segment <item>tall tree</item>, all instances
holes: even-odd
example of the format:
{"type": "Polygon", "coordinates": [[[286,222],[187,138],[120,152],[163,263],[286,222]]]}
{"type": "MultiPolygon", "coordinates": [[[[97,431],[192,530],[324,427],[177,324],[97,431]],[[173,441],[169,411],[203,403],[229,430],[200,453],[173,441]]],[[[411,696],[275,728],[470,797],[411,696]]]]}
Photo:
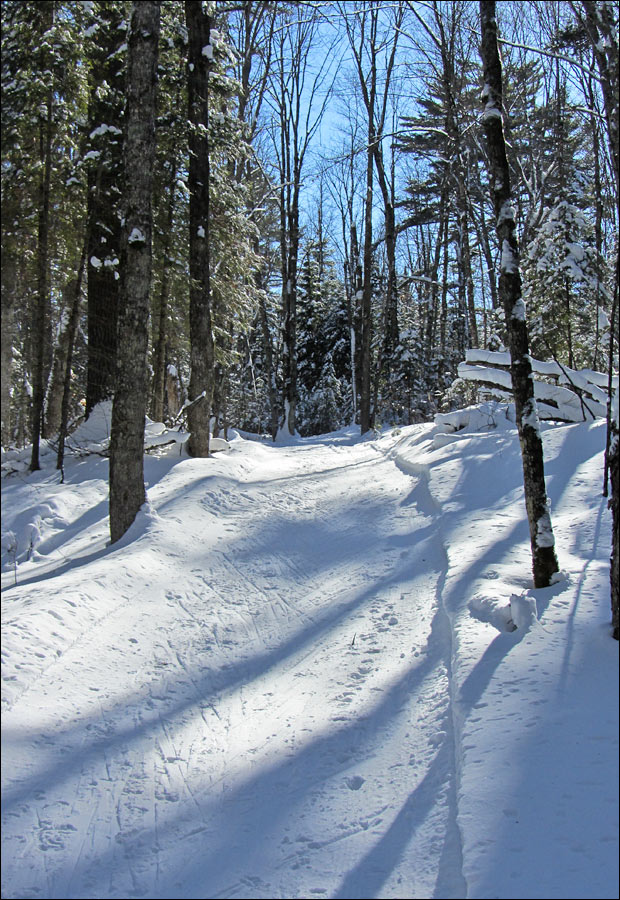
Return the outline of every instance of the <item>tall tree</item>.
{"type": "Polygon", "coordinates": [[[281,27],[277,30],[277,62],[271,85],[271,100],[276,112],[274,142],[279,182],[281,279],[283,322],[283,401],[284,411],[281,429],[292,436],[296,431],[296,407],[298,399],[297,343],[297,285],[300,244],[300,203],[302,184],[302,174],[310,141],[320,125],[330,91],[322,91],[329,70],[330,54],[327,52],[314,73],[311,52],[316,46],[319,23],[318,15],[299,5],[282,10],[281,27]]]}
{"type": "MultiPolygon", "coordinates": [[[[354,57],[367,117],[366,162],[363,261],[363,278],[361,290],[360,316],[361,328],[360,365],[360,427],[362,435],[371,429],[373,420],[371,394],[372,341],[373,247],[373,209],[375,156],[379,159],[378,172],[384,172],[380,147],[387,103],[387,90],[382,105],[379,100],[379,72],[380,54],[378,33],[380,11],[376,0],[364,0],[356,5],[356,16],[349,20],[341,4],[340,9],[344,17],[348,40],[354,57]],[[376,111],[378,103],[382,107],[381,112],[376,111]],[[362,64],[367,57],[366,66],[362,64]]],[[[386,236],[390,233],[389,248],[395,238],[395,231],[392,227],[393,206],[389,202],[386,206],[386,236]]],[[[394,304],[390,304],[391,312],[395,310],[394,304]]],[[[392,45],[395,52],[396,39],[392,45]]]]}
{"type": "Polygon", "coordinates": [[[397,233],[396,229],[394,185],[384,153],[384,143],[386,119],[398,44],[404,17],[404,4],[396,3],[393,9],[388,10],[383,30],[380,26],[381,19],[386,17],[380,5],[372,1],[359,8],[359,41],[355,35],[355,20],[351,20],[345,15],[346,30],[355,62],[363,100],[369,123],[369,142],[367,150],[374,163],[384,211],[385,245],[387,268],[385,305],[384,350],[383,355],[388,371],[391,357],[398,343],[396,248],[397,233]],[[382,62],[383,73],[379,72],[379,67],[382,62]]]}
{"type": "Polygon", "coordinates": [[[160,15],[160,3],[144,0],[132,4],[128,51],[126,130],[124,144],[125,204],[123,221],[121,277],[121,300],[119,314],[117,383],[113,404],[110,449],[110,529],[112,542],[117,541],[129,528],[145,498],[143,470],[144,428],[148,387],[147,363],[148,327],[151,281],[152,173],[155,156],[155,97],[160,15]]]}
{"type": "Polygon", "coordinates": [[[545,483],[543,450],[534,391],[524,303],[521,294],[521,278],[519,266],[519,251],[503,122],[504,115],[502,67],[499,52],[494,0],[480,0],[481,49],[484,77],[483,101],[485,105],[482,120],[489,162],[489,177],[496,220],[497,237],[501,251],[499,294],[503,306],[511,356],[511,376],[523,465],[525,499],[529,524],[534,582],[536,587],[547,587],[559,569],[545,483]]]}
{"type": "Polygon", "coordinates": [[[572,7],[591,44],[599,72],[601,88],[603,96],[605,115],[617,197],[620,189],[620,165],[619,84],[620,80],[619,69],[618,15],[617,5],[599,0],[582,0],[581,4],[570,2],[572,7]]]}
{"type": "Polygon", "coordinates": [[[177,408],[167,409],[167,386],[170,381],[169,367],[175,341],[175,319],[183,318],[177,315],[175,300],[187,298],[185,276],[187,267],[185,234],[187,230],[186,219],[185,185],[182,176],[185,170],[185,156],[187,152],[186,77],[186,41],[184,37],[184,10],[182,6],[164,4],[161,10],[157,129],[158,133],[157,154],[154,177],[153,238],[154,271],[153,292],[154,297],[151,364],[153,369],[152,392],[150,415],[156,422],[164,421],[166,410],[172,418],[179,412],[177,408]]]}
{"type": "Polygon", "coordinates": [[[188,450],[192,456],[205,457],[209,456],[209,426],[213,394],[214,358],[211,299],[209,198],[210,190],[209,94],[209,79],[213,50],[211,42],[211,16],[204,12],[201,0],[186,0],[185,6],[189,45],[188,64],[189,146],[189,182],[190,200],[189,223],[190,319],[190,340],[191,368],[189,390],[191,404],[188,409],[188,422],[191,433],[188,450]]]}
{"type": "MultiPolygon", "coordinates": [[[[49,316],[49,245],[52,144],[54,128],[54,84],[50,77],[42,106],[39,142],[40,164],[37,244],[37,299],[34,323],[35,356],[32,413],[32,450],[30,468],[33,472],[39,469],[39,443],[42,429],[45,387],[45,347],[46,321],[49,316]]],[[[41,71],[52,68],[50,60],[50,32],[54,19],[54,4],[49,0],[40,4],[40,50],[42,57],[41,71]]]]}
{"type": "Polygon", "coordinates": [[[124,45],[126,34],[125,3],[94,3],[95,19],[92,28],[92,61],[89,108],[89,148],[85,157],[89,165],[89,227],[87,303],[88,307],[88,361],[86,395],[86,416],[100,402],[113,397],[116,359],[117,323],[120,282],[119,264],[121,233],[121,211],[122,123],[125,81],[125,58],[124,45]]]}
{"type": "Polygon", "coordinates": [[[52,359],[64,350],[63,329],[67,280],[77,262],[84,219],[78,214],[86,198],[81,178],[78,146],[84,129],[86,89],[83,36],[86,14],[82,8],[60,3],[2,3],[2,124],[3,146],[2,187],[2,344],[3,442],[14,438],[10,417],[17,412],[16,421],[22,421],[29,405],[36,416],[30,429],[35,457],[40,436],[50,437],[56,430],[54,379],[49,380],[52,359]],[[17,383],[21,375],[24,384],[32,387],[33,402],[23,405],[17,383]]]}

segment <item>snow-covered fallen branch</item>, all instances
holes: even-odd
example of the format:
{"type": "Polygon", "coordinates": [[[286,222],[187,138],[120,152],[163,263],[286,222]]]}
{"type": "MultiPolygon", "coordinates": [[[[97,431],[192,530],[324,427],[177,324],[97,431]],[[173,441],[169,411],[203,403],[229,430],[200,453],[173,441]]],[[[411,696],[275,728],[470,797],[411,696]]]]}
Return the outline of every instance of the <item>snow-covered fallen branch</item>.
{"type": "MultiPolygon", "coordinates": [[[[539,414],[541,418],[564,422],[579,422],[606,416],[607,400],[607,375],[590,369],[575,370],[554,361],[542,361],[531,358],[532,368],[535,378],[535,396],[539,404],[539,414]]],[[[502,400],[511,395],[510,356],[508,351],[498,352],[475,349],[467,351],[465,361],[458,365],[458,375],[461,380],[477,383],[487,394],[502,400]]],[[[618,390],[618,376],[614,380],[614,392],[618,390]]]]}

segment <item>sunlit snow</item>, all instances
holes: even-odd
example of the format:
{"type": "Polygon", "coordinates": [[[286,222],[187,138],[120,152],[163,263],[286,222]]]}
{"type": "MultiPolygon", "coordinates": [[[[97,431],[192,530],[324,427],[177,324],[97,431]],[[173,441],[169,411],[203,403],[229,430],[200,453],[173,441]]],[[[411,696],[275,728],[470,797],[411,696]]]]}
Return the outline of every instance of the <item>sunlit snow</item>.
{"type": "Polygon", "coordinates": [[[124,539],[109,547],[107,509],[109,409],[97,410],[72,438],[61,485],[52,448],[42,447],[42,471],[26,473],[26,454],[5,454],[2,500],[3,756],[2,896],[6,898],[471,898],[616,897],[618,888],[618,645],[610,636],[609,580],[610,514],[602,492],[605,421],[542,427],[552,521],[562,573],[551,589],[533,590],[518,438],[508,407],[487,403],[434,425],[411,426],[363,439],[355,429],[278,445],[234,433],[209,460],[190,459],[183,446],[186,436],[149,422],[145,461],[148,501],[124,539]]]}

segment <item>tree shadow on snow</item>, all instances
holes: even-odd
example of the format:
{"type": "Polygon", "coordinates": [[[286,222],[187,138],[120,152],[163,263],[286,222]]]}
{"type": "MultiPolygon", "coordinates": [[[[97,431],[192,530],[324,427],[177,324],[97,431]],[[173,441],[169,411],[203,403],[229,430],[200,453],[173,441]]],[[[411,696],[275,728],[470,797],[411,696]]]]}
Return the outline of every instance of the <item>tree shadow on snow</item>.
{"type": "MultiPolygon", "coordinates": [[[[351,758],[362,760],[399,712],[420,691],[427,676],[442,662],[446,651],[445,616],[438,607],[432,622],[426,652],[384,693],[376,706],[344,725],[316,737],[290,757],[258,771],[250,772],[226,793],[203,791],[194,800],[168,806],[176,812],[161,821],[158,828],[179,833],[177,865],[160,872],[153,884],[153,848],[158,846],[157,827],[119,832],[111,843],[102,832],[94,835],[105,847],[75,859],[65,859],[56,872],[48,866],[49,897],[108,896],[111,873],[127,869],[123,883],[128,889],[136,871],[145,870],[143,887],[136,887],[132,895],[167,898],[225,896],[234,860],[244,859],[244,871],[237,876],[276,875],[264,866],[273,854],[273,834],[281,818],[288,815],[292,828],[296,823],[295,807],[351,767],[351,758]],[[274,807],[274,799],[285,791],[291,802],[274,807]]],[[[5,815],[20,814],[29,804],[40,805],[33,797],[39,792],[49,796],[71,780],[76,770],[103,763],[144,737],[157,735],[163,724],[206,701],[217,700],[217,693],[243,686],[299,652],[391,584],[401,583],[404,574],[400,571],[379,580],[335,608],[329,608],[322,617],[278,647],[216,673],[191,673],[196,687],[185,698],[169,699],[170,695],[152,711],[142,711],[143,721],[114,726],[114,718],[121,715],[126,723],[131,706],[143,705],[139,698],[117,700],[113,709],[105,711],[105,720],[114,731],[92,735],[87,725],[101,724],[101,717],[83,718],[79,724],[53,733],[54,742],[64,754],[6,793],[3,806],[5,815]]],[[[339,897],[368,879],[382,856],[386,863],[372,878],[379,888],[401,856],[407,842],[433,806],[447,779],[448,747],[441,747],[427,774],[405,802],[385,836],[344,879],[339,897]]],[[[186,681],[186,673],[180,671],[178,680],[186,681]]]]}

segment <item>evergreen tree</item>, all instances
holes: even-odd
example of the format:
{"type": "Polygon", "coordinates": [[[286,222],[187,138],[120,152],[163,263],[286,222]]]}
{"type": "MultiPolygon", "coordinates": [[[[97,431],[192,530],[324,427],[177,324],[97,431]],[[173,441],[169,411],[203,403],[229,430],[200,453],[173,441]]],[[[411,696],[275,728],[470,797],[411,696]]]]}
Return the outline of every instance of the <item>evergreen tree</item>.
{"type": "Polygon", "coordinates": [[[527,302],[532,329],[532,353],[539,358],[553,357],[573,368],[592,367],[596,351],[595,341],[599,310],[606,307],[605,264],[594,245],[593,229],[580,209],[567,201],[561,201],[549,211],[525,253],[524,268],[524,298],[527,302]]]}

